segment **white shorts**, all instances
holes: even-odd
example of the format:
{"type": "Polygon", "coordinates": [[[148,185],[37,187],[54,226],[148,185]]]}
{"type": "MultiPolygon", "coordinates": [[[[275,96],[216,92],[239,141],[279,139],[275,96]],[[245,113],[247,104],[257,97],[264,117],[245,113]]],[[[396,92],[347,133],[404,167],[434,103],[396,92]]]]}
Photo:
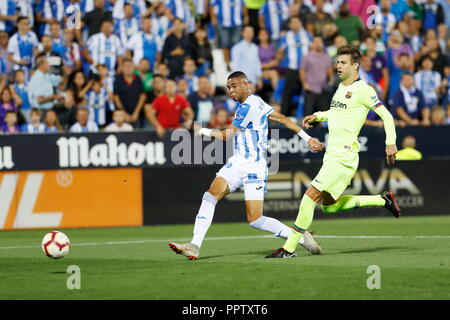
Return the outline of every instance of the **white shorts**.
{"type": "Polygon", "coordinates": [[[257,163],[252,163],[240,161],[239,158],[231,157],[228,161],[219,171],[216,175],[223,178],[228,184],[231,193],[239,188],[244,187],[245,200],[264,200],[264,196],[266,191],[266,184],[268,173],[267,165],[265,162],[257,163]]]}

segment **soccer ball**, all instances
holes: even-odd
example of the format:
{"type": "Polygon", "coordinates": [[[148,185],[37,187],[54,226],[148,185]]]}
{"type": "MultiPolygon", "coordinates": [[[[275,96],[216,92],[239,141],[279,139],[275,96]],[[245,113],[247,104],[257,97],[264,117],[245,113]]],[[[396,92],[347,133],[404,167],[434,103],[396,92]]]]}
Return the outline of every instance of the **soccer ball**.
{"type": "Polygon", "coordinates": [[[69,238],[63,233],[58,231],[54,231],[47,233],[44,237],[42,241],[42,248],[45,254],[49,257],[55,259],[61,258],[65,256],[69,252],[70,244],[69,238]]]}

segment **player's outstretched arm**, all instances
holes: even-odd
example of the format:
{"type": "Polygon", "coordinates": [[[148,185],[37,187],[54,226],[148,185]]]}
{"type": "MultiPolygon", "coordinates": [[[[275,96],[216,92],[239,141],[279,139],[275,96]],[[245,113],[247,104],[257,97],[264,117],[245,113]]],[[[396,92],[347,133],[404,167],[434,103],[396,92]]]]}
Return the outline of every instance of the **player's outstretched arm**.
{"type": "Polygon", "coordinates": [[[238,129],[237,127],[231,124],[228,128],[221,130],[215,129],[201,128],[198,132],[198,134],[206,136],[213,137],[220,140],[227,140],[233,136],[238,129]]]}
{"type": "Polygon", "coordinates": [[[386,156],[388,164],[393,164],[395,161],[395,156],[397,152],[396,141],[396,132],[395,127],[394,120],[391,114],[385,106],[381,105],[373,110],[379,115],[383,122],[384,127],[386,136],[386,156]]]}
{"type": "Polygon", "coordinates": [[[301,127],[284,115],[276,111],[274,111],[270,113],[269,118],[270,120],[278,122],[282,124],[287,128],[293,131],[297,134],[308,143],[309,146],[312,151],[322,151],[324,147],[324,146],[320,141],[315,138],[310,137],[305,131],[301,129],[301,127]]]}
{"type": "Polygon", "coordinates": [[[315,122],[326,121],[328,120],[328,111],[325,111],[321,112],[317,112],[311,115],[309,115],[303,118],[302,123],[303,126],[308,129],[312,127],[311,123],[315,122]]]}

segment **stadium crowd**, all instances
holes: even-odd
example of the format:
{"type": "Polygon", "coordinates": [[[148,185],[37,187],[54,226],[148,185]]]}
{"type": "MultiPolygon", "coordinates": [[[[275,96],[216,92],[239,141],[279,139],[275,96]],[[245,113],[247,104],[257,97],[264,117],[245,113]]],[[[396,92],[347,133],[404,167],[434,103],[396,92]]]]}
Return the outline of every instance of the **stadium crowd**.
{"type": "MultiPolygon", "coordinates": [[[[333,68],[337,49],[346,44],[358,46],[363,54],[360,70],[360,78],[373,86],[393,114],[398,126],[421,125],[425,126],[450,124],[450,0],[290,0],[15,0],[0,0],[0,131],[6,133],[72,132],[155,130],[161,138],[169,128],[192,128],[194,120],[212,128],[224,128],[230,123],[235,105],[224,93],[223,81],[218,81],[218,70],[232,71],[240,70],[246,73],[256,92],[284,114],[299,119],[316,111],[328,109],[332,94],[339,83],[333,68]]],[[[365,124],[371,126],[383,126],[382,122],[372,110],[365,124]]]]}

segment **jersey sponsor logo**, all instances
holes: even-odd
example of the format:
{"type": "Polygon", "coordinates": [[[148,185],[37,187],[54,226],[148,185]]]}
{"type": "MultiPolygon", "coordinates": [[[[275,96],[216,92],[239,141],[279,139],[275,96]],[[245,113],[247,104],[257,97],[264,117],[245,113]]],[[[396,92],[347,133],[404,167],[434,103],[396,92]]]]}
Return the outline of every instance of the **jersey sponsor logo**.
{"type": "Polygon", "coordinates": [[[337,101],[333,99],[331,102],[331,107],[343,109],[346,109],[347,107],[348,106],[344,103],[337,101]]]}
{"type": "Polygon", "coordinates": [[[352,92],[349,91],[347,92],[345,97],[348,99],[350,99],[352,96],[352,92]]]}

